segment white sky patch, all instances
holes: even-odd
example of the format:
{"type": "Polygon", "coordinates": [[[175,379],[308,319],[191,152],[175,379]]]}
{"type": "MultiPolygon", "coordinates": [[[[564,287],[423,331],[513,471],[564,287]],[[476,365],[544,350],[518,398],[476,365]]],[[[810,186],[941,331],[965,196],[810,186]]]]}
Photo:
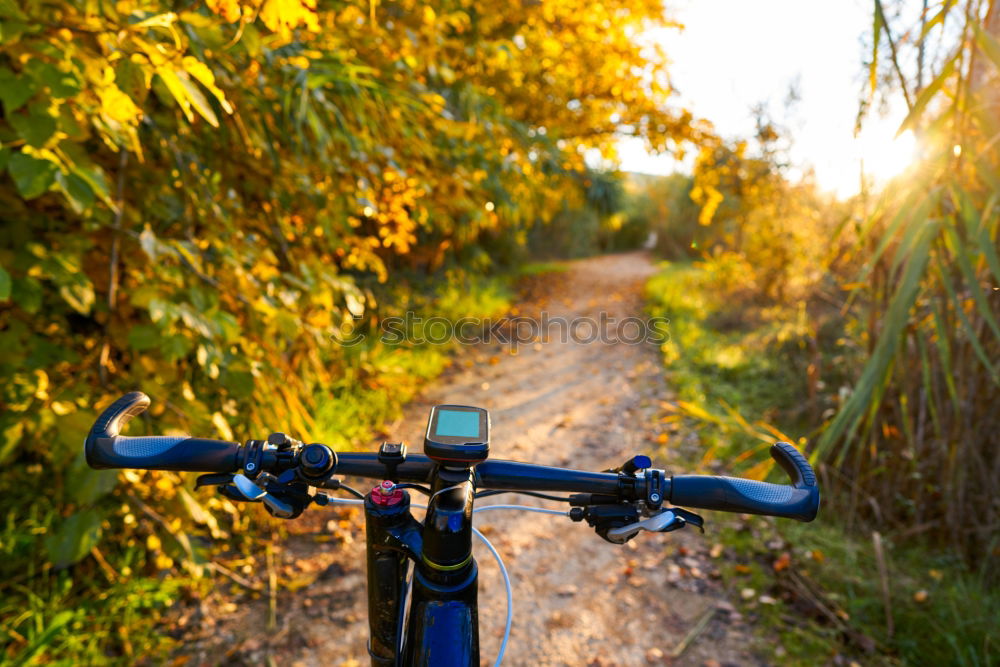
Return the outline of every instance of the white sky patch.
{"type": "MultiPolygon", "coordinates": [[[[788,128],[792,136],[791,159],[798,169],[814,168],[819,187],[845,197],[859,191],[862,152],[867,174],[882,182],[904,168],[913,152],[912,137],[893,140],[906,111],[900,103],[883,118],[874,113],[866,120],[861,138],[853,137],[859,97],[867,80],[862,37],[872,28],[871,3],[867,0],[674,0],[668,3],[668,15],[686,26],[684,30],[658,29],[642,34],[642,40],[661,44],[670,60],[669,73],[677,93],[671,101],[712,122],[722,137],[751,137],[755,128],[751,108],[760,102],[767,104],[774,119],[788,128]],[[797,82],[800,99],[792,108],[790,117],[784,117],[784,104],[791,82],[797,82]]],[[[679,165],[671,156],[648,155],[640,140],[623,139],[618,147],[622,170],[661,174],[690,169],[690,159],[679,165]]]]}

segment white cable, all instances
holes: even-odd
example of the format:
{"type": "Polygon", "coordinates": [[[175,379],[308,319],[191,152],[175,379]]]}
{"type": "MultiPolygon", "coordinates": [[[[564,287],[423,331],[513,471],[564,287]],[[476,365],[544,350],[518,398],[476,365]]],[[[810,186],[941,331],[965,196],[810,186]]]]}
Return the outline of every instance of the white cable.
{"type": "MultiPolygon", "coordinates": [[[[512,624],[513,613],[512,586],[510,576],[500,555],[490,541],[476,527],[471,527],[472,532],[482,541],[491,552],[497,563],[504,581],[506,591],[507,609],[504,634],[494,667],[500,667],[509,640],[512,624]]],[[[473,513],[494,510],[519,510],[554,515],[566,516],[569,512],[522,505],[490,505],[473,508],[473,513]]],[[[364,505],[364,500],[329,497],[328,504],[353,505],[364,505]]],[[[424,505],[414,504],[410,507],[426,509],[424,505]]]]}
{"type": "Polygon", "coordinates": [[[459,483],[451,486],[440,489],[430,495],[428,499],[428,503],[440,494],[444,493],[444,492],[462,488],[463,484],[459,483]]]}
{"type": "Polygon", "coordinates": [[[511,630],[513,613],[512,594],[512,585],[509,574],[501,557],[498,552],[487,538],[476,528],[472,527],[473,532],[487,547],[491,552],[495,559],[498,565],[503,578],[506,590],[507,610],[504,635],[494,667],[500,667],[510,635],[511,630]]]}

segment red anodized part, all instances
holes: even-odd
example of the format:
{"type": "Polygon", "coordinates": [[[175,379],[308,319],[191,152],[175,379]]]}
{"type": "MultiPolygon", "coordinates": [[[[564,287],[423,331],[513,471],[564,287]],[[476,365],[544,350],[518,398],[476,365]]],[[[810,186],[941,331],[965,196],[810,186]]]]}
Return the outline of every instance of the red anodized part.
{"type": "Polygon", "coordinates": [[[385,480],[373,488],[371,494],[372,502],[377,505],[382,506],[392,506],[397,504],[403,500],[403,491],[395,488],[394,483],[389,480],[385,480]]]}

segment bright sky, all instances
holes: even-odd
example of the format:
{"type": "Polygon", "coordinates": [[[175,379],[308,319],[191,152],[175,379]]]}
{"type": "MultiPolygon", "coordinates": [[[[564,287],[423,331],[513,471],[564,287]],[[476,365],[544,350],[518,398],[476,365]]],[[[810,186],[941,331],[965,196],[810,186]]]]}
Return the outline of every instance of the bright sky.
{"type": "MultiPolygon", "coordinates": [[[[862,38],[872,25],[870,0],[667,0],[668,15],[685,25],[685,30],[658,30],[642,36],[663,46],[672,63],[668,71],[678,93],[673,103],[690,109],[696,116],[710,120],[721,135],[731,138],[751,136],[755,128],[751,107],[760,102],[769,103],[773,118],[791,129],[793,143],[791,157],[798,167],[813,166],[819,186],[845,197],[858,191],[861,153],[865,153],[865,172],[883,181],[903,169],[913,153],[912,137],[893,138],[905,114],[897,107],[886,118],[869,117],[859,140],[852,137],[859,96],[867,76],[862,38]],[[801,98],[786,119],[784,104],[791,83],[796,80],[801,98]]],[[[668,156],[649,156],[639,140],[625,140],[618,146],[623,170],[662,174],[685,168],[668,156]]]]}

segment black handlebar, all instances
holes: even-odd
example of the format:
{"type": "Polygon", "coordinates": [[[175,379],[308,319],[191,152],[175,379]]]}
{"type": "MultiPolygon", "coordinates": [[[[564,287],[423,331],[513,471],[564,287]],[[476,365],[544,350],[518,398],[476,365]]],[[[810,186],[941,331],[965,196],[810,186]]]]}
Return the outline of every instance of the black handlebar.
{"type": "Polygon", "coordinates": [[[93,468],[100,469],[117,468],[140,468],[144,469],[207,472],[231,472],[238,468],[237,460],[241,445],[233,442],[178,436],[127,437],[119,435],[121,428],[133,418],[146,410],[150,404],[150,398],[142,392],[132,392],[121,397],[103,411],[94,424],[85,441],[85,452],[87,463],[93,468]]]}
{"type": "Polygon", "coordinates": [[[757,514],[796,519],[805,522],[812,521],[818,513],[820,494],[814,471],[804,456],[789,443],[779,442],[771,446],[770,453],[792,480],[791,486],[737,478],[693,475],[673,476],[670,499],[676,505],[706,509],[757,514]]]}
{"type": "MultiPolygon", "coordinates": [[[[600,494],[621,500],[650,502],[657,507],[664,499],[680,506],[767,515],[811,521],[817,516],[820,495],[814,472],[806,459],[791,444],[780,442],[771,447],[771,455],[791,477],[792,485],[788,486],[737,478],[688,475],[665,477],[661,471],[648,470],[645,477],[613,472],[589,472],[492,459],[475,467],[476,483],[483,488],[507,490],[559,491],[574,493],[600,494]]],[[[119,435],[121,428],[150,405],[150,398],[141,392],[132,392],[121,397],[101,413],[85,440],[86,461],[92,468],[129,468],[201,472],[234,473],[245,464],[248,472],[252,467],[244,459],[248,449],[233,442],[177,436],[126,437],[119,435]]],[[[346,453],[337,455],[335,468],[331,474],[352,475],[382,479],[388,475],[386,467],[374,453],[346,453]]],[[[394,470],[396,480],[428,481],[437,465],[425,456],[411,455],[394,470]]],[[[278,459],[273,452],[263,452],[259,468],[268,471],[278,459]]],[[[298,456],[288,452],[280,458],[289,467],[294,466],[298,456]]]]}

